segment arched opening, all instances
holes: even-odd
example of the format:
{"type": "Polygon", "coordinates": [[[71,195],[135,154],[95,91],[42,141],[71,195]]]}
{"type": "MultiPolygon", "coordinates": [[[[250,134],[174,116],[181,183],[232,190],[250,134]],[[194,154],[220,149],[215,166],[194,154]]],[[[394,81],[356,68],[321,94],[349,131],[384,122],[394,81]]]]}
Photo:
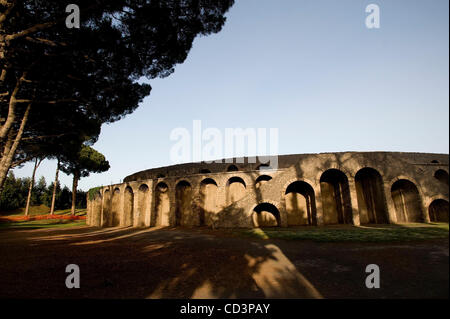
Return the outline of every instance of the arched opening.
{"type": "Polygon", "coordinates": [[[176,226],[183,225],[195,225],[195,223],[192,219],[193,214],[192,213],[192,188],[190,184],[186,181],[180,181],[176,186],[176,201],[175,224],[176,226]]]}
{"type": "Polygon", "coordinates": [[[445,185],[449,186],[449,175],[445,170],[439,169],[434,173],[434,177],[438,180],[445,185]]]}
{"type": "Polygon", "coordinates": [[[261,187],[261,185],[262,185],[268,181],[269,181],[273,178],[271,176],[267,175],[259,175],[255,182],[256,189],[257,188],[261,187]]]}
{"type": "Polygon", "coordinates": [[[156,185],[155,191],[155,206],[154,215],[152,219],[152,226],[169,226],[170,201],[169,194],[168,188],[169,190],[167,183],[161,182],[156,185]]]}
{"type": "Polygon", "coordinates": [[[323,214],[324,224],[352,224],[352,211],[349,186],[347,177],[342,171],[335,169],[329,169],[323,173],[320,179],[321,195],[323,210],[323,214]]]}
{"type": "Polygon", "coordinates": [[[439,161],[437,160],[432,160],[431,163],[435,164],[439,164],[439,161]]]}
{"type": "Polygon", "coordinates": [[[364,224],[370,223],[381,224],[388,223],[388,218],[382,178],[378,171],[372,168],[367,167],[358,171],[355,177],[358,205],[361,223],[364,224]]]}
{"type": "Polygon", "coordinates": [[[246,192],[246,185],[243,179],[239,177],[232,177],[227,181],[226,196],[227,204],[229,205],[237,201],[245,196],[246,192]]]}
{"type": "Polygon", "coordinates": [[[254,208],[252,216],[254,227],[277,227],[281,225],[280,214],[278,210],[275,205],[268,203],[261,203],[254,208]]]}
{"type": "Polygon", "coordinates": [[[208,169],[202,169],[198,172],[202,174],[208,174],[212,172],[208,169]]]}
{"type": "Polygon", "coordinates": [[[94,196],[94,200],[93,207],[92,212],[93,210],[92,223],[95,226],[101,226],[101,218],[102,200],[102,196],[100,192],[97,192],[94,196]]]}
{"type": "Polygon", "coordinates": [[[158,173],[157,178],[164,178],[167,177],[163,174],[159,174],[158,173]]]}
{"type": "Polygon", "coordinates": [[[199,225],[211,225],[212,220],[215,216],[215,214],[218,210],[218,187],[216,182],[212,178],[207,178],[202,181],[200,187],[200,197],[201,205],[199,215],[199,225]]]}
{"type": "Polygon", "coordinates": [[[111,207],[111,222],[110,226],[115,227],[119,226],[120,224],[120,190],[119,188],[115,188],[112,196],[111,207]]]}
{"type": "Polygon", "coordinates": [[[448,223],[449,221],[449,202],[443,199],[436,199],[430,204],[428,209],[429,213],[430,221],[433,222],[444,222],[448,223]]]}
{"type": "Polygon", "coordinates": [[[134,196],[132,188],[129,186],[125,188],[124,197],[124,226],[133,226],[134,220],[133,212],[134,204],[134,196]]]}
{"type": "Polygon", "coordinates": [[[111,204],[111,195],[109,190],[105,190],[103,198],[103,212],[102,227],[109,227],[111,223],[111,208],[110,210],[111,204]]]}
{"type": "Polygon", "coordinates": [[[233,165],[229,165],[227,168],[227,172],[239,171],[239,170],[237,166],[232,164],[233,165]]]}
{"type": "Polygon", "coordinates": [[[417,188],[415,184],[410,181],[405,179],[402,179],[397,181],[392,185],[391,190],[391,195],[395,206],[397,222],[401,223],[404,222],[423,222],[423,218],[421,206],[421,201],[419,193],[417,188]]]}
{"type": "Polygon", "coordinates": [[[285,201],[287,216],[287,221],[288,225],[317,225],[317,221],[315,197],[314,190],[309,184],[303,181],[295,181],[289,185],[286,189],[285,194],[285,201]]]}
{"type": "Polygon", "coordinates": [[[136,225],[137,227],[141,227],[145,226],[145,217],[148,212],[149,202],[149,188],[146,184],[142,184],[139,188],[138,193],[138,203],[136,221],[136,225]]]}

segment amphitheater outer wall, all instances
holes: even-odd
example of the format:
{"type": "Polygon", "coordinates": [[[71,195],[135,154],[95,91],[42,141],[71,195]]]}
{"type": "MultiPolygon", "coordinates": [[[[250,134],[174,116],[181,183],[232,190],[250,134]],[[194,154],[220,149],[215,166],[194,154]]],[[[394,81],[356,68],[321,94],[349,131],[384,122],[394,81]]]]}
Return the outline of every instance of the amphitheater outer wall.
{"type": "Polygon", "coordinates": [[[448,201],[448,154],[381,152],[345,152],[337,153],[286,155],[278,156],[278,168],[267,167],[261,162],[250,163],[248,158],[235,159],[220,163],[192,163],[152,169],[136,173],[125,178],[123,183],[101,187],[93,196],[88,197],[87,224],[100,227],[129,226],[137,227],[170,226],[255,227],[255,215],[273,226],[316,225],[346,223],[356,225],[371,223],[396,223],[416,221],[430,222],[429,207],[435,199],[448,201]]]}

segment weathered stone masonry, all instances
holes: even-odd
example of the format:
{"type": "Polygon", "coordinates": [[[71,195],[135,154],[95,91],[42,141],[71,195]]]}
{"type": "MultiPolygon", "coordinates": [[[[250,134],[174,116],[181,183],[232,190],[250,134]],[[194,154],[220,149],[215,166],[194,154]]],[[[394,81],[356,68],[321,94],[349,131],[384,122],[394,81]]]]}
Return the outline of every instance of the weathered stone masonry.
{"type": "Polygon", "coordinates": [[[87,225],[104,227],[125,226],[143,227],[164,226],[195,226],[230,227],[287,226],[305,225],[390,223],[448,221],[449,207],[448,154],[381,152],[347,152],[333,153],[287,155],[279,156],[277,170],[260,163],[248,163],[248,157],[220,163],[192,163],[152,169],[136,173],[125,178],[124,183],[102,187],[88,203],[87,225]]]}

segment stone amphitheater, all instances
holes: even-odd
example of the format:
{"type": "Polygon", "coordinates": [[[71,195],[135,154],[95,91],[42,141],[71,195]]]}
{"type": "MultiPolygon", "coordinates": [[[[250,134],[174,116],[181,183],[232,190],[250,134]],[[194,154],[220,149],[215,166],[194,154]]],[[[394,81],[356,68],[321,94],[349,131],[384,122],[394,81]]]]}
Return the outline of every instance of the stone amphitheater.
{"type": "Polygon", "coordinates": [[[199,226],[222,227],[282,227],[306,225],[316,226],[334,224],[349,224],[353,225],[440,221],[447,222],[449,213],[448,154],[384,152],[344,152],[336,153],[278,155],[278,167],[274,169],[266,164],[244,158],[224,160],[220,163],[190,163],[145,170],[126,177],[123,183],[96,188],[88,196],[87,224],[92,226],[109,227],[199,226]]]}

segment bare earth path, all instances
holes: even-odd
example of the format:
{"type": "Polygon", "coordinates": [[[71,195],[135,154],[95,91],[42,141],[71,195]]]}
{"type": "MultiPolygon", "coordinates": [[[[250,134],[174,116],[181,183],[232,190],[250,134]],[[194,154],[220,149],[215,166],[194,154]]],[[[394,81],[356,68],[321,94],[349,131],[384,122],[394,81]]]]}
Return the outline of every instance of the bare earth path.
{"type": "Polygon", "coordinates": [[[301,241],[267,240],[230,237],[207,229],[102,229],[85,227],[67,229],[0,230],[0,298],[266,298],[449,298],[449,252],[448,239],[408,243],[317,243],[301,241]],[[81,271],[81,289],[67,289],[65,285],[65,267],[69,264],[77,264],[81,271]],[[381,289],[367,289],[365,285],[365,267],[369,264],[377,264],[381,271],[381,289]]]}

